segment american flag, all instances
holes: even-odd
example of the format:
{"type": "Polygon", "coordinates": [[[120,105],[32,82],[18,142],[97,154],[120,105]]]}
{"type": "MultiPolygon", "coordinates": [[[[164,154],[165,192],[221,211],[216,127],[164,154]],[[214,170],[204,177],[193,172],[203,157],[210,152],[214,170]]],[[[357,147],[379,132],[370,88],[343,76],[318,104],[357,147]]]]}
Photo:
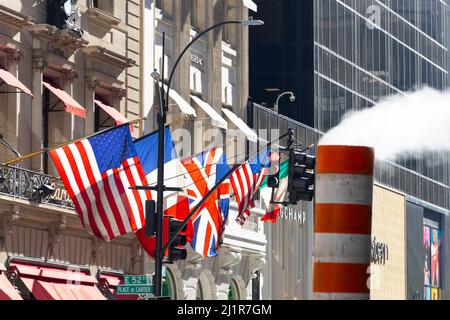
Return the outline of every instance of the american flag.
{"type": "Polygon", "coordinates": [[[267,175],[268,171],[267,164],[268,158],[267,151],[255,159],[245,163],[231,175],[231,183],[238,205],[238,215],[235,221],[242,226],[250,215],[250,209],[254,208],[254,196],[267,175]]]}
{"type": "Polygon", "coordinates": [[[141,229],[145,224],[145,200],[150,199],[151,195],[149,191],[130,190],[129,186],[147,185],[147,181],[131,137],[129,128],[127,124],[102,132],[89,138],[84,139],[52,151],[50,155],[75,207],[83,225],[87,232],[101,239],[109,241],[119,236],[141,229]]]}
{"type": "MultiPolygon", "coordinates": [[[[229,201],[229,179],[227,179],[205,202],[192,218],[191,221],[193,225],[193,235],[188,235],[191,239],[191,245],[194,250],[206,257],[217,256],[217,250],[220,246],[224,225],[228,215],[229,201]]],[[[185,187],[189,202],[191,211],[217,183],[227,172],[229,168],[226,162],[226,158],[221,148],[214,148],[210,150],[190,159],[182,161],[185,172],[185,187]]]]}

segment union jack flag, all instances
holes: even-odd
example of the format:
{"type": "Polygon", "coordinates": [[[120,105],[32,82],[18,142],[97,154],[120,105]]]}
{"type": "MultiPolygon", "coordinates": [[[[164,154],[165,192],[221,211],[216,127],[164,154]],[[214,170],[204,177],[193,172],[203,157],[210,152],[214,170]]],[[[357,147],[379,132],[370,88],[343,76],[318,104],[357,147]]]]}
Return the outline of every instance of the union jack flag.
{"type": "Polygon", "coordinates": [[[130,190],[129,187],[139,185],[147,185],[147,181],[130,134],[129,126],[125,124],[100,133],[92,137],[78,141],[50,152],[50,155],[76,209],[82,223],[87,232],[99,238],[109,241],[116,237],[139,230],[145,225],[144,204],[146,199],[152,199],[149,191],[130,190]]]}
{"type": "MultiPolygon", "coordinates": [[[[220,244],[224,226],[228,215],[230,183],[228,178],[205,202],[192,218],[191,221],[193,225],[193,234],[187,237],[191,239],[191,245],[194,250],[206,257],[216,256],[220,244]]],[[[191,211],[229,170],[223,149],[219,148],[214,148],[210,150],[192,158],[182,161],[185,173],[185,186],[191,211]]]]}
{"type": "Polygon", "coordinates": [[[267,175],[268,171],[267,165],[268,163],[268,148],[262,155],[258,156],[254,159],[245,163],[231,175],[231,183],[238,205],[238,215],[235,221],[242,226],[250,215],[250,209],[254,208],[254,196],[267,175]]]}

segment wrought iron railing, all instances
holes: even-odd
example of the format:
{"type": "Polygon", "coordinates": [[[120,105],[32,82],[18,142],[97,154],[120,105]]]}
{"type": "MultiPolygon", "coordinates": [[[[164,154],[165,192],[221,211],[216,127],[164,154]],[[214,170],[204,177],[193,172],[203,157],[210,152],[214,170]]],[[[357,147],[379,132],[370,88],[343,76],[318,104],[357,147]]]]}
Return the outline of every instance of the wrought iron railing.
{"type": "Polygon", "coordinates": [[[26,169],[20,167],[0,165],[0,195],[6,195],[15,198],[29,200],[35,202],[49,204],[68,209],[74,209],[73,204],[61,180],[46,174],[36,172],[26,169]]]}

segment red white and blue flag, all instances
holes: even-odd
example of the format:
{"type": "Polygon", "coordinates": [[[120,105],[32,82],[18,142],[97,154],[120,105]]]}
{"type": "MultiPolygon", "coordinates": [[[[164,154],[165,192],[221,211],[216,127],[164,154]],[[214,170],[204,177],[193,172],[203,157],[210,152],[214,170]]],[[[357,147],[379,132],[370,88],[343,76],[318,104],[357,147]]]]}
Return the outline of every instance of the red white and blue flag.
{"type": "Polygon", "coordinates": [[[73,143],[50,152],[50,155],[75,207],[83,225],[87,232],[101,239],[109,241],[118,236],[137,231],[145,225],[145,201],[151,197],[150,192],[144,191],[130,190],[129,187],[140,185],[147,185],[147,181],[130,134],[129,126],[125,124],[99,133],[94,136],[73,143]]]}
{"type": "MultiPolygon", "coordinates": [[[[148,182],[149,186],[156,186],[157,182],[158,168],[158,130],[135,141],[134,144],[148,182]]],[[[164,185],[167,187],[183,187],[184,179],[182,165],[177,156],[170,129],[166,128],[165,134],[164,155],[164,185]]],[[[163,206],[165,215],[174,217],[179,220],[184,220],[189,213],[189,205],[188,200],[185,194],[181,192],[171,191],[166,191],[164,194],[164,202],[163,206]]],[[[154,256],[155,246],[155,240],[146,236],[144,228],[135,233],[142,246],[150,256],[154,256]]],[[[152,189],[151,193],[153,201],[157,199],[157,192],[152,189]]],[[[188,224],[187,232],[192,233],[192,225],[188,224]]]]}
{"type": "Polygon", "coordinates": [[[245,163],[231,175],[231,185],[233,189],[238,207],[238,215],[235,221],[242,226],[250,215],[250,210],[255,207],[253,197],[266,177],[268,172],[268,149],[265,152],[245,163]]]}
{"type": "MultiPolygon", "coordinates": [[[[157,186],[158,168],[158,131],[156,131],[139,139],[135,140],[134,144],[148,182],[150,186],[157,186]]],[[[170,129],[166,128],[165,132],[164,155],[164,183],[166,187],[175,187],[182,188],[184,182],[183,167],[176,153],[170,129]]],[[[164,208],[167,210],[176,205],[180,201],[179,196],[184,195],[174,191],[166,191],[164,194],[164,208]]],[[[153,201],[157,199],[157,192],[153,190],[151,192],[153,201]]]]}
{"type": "MultiPolygon", "coordinates": [[[[228,178],[205,202],[192,218],[193,229],[193,234],[190,235],[192,248],[200,254],[206,257],[216,256],[219,247],[221,243],[221,239],[226,220],[228,216],[230,183],[228,178]]],[[[185,187],[189,202],[190,209],[193,209],[229,170],[223,149],[219,148],[214,148],[208,151],[189,159],[182,161],[185,173],[185,187]]]]}

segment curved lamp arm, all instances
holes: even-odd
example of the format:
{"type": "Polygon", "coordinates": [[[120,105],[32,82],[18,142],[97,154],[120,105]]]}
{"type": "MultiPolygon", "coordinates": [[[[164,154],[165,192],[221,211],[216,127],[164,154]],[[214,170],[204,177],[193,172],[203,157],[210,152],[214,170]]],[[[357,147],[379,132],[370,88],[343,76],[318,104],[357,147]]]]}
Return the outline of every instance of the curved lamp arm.
{"type": "Polygon", "coordinates": [[[177,59],[174,65],[170,74],[167,87],[166,98],[166,104],[169,100],[169,95],[171,83],[176,69],[182,58],[189,48],[201,37],[205,34],[214,29],[221,26],[228,24],[238,24],[250,26],[263,25],[264,23],[263,21],[259,20],[255,20],[249,19],[251,20],[234,20],[221,22],[210,27],[205,30],[196,36],[183,50],[177,59]]]}
{"type": "Polygon", "coordinates": [[[278,109],[278,104],[280,99],[284,96],[286,95],[290,95],[291,97],[291,99],[295,99],[295,96],[293,92],[285,92],[281,94],[280,94],[277,99],[275,105],[278,109]]]}

